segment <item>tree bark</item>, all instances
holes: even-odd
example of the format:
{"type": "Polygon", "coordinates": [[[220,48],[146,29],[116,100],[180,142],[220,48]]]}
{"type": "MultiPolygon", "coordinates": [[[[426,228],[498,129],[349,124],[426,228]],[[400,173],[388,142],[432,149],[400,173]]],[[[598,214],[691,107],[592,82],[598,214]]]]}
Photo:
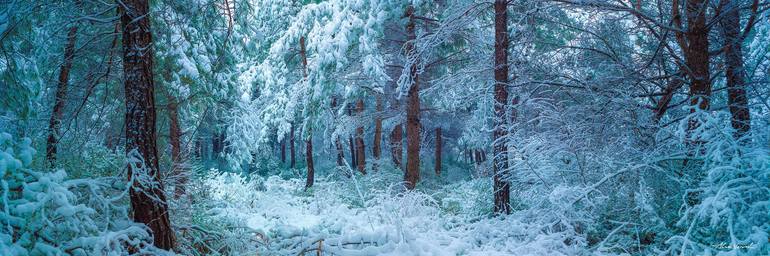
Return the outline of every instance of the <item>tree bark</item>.
{"type": "MultiPolygon", "coordinates": [[[[356,144],[356,153],[357,167],[358,171],[362,174],[366,174],[365,165],[366,167],[365,158],[365,146],[363,137],[364,135],[364,127],[360,125],[356,129],[356,136],[355,140],[356,144]]],[[[356,105],[356,110],[360,124],[363,118],[362,114],[363,114],[364,107],[363,100],[359,99],[356,105]]]]}
{"type": "Polygon", "coordinates": [[[403,170],[402,164],[403,160],[403,131],[402,124],[398,123],[400,124],[396,124],[390,134],[390,138],[391,154],[393,163],[395,167],[403,170]]]}
{"type": "Polygon", "coordinates": [[[281,161],[284,165],[286,162],[286,138],[283,138],[280,143],[280,155],[281,161]]]}
{"type": "MultiPolygon", "coordinates": [[[[355,145],[354,138],[351,134],[349,137],[349,146],[351,157],[351,164],[353,169],[357,169],[357,160],[356,149],[355,145]]],[[[353,108],[349,106],[351,105],[347,105],[347,108],[348,116],[353,116],[352,109],[353,108]]]]}
{"type": "MultiPolygon", "coordinates": [[[[312,133],[311,133],[306,141],[306,148],[307,176],[306,183],[305,187],[308,188],[312,187],[314,183],[314,163],[313,156],[312,151],[313,153],[312,140],[312,133]]],[[[310,132],[312,131],[307,131],[310,132]]]]}
{"type": "Polygon", "coordinates": [[[67,95],[69,75],[73,61],[77,36],[78,27],[74,25],[69,30],[67,36],[67,41],[64,48],[64,59],[61,67],[54,101],[55,101],[52,113],[50,118],[46,152],[46,158],[48,163],[48,167],[54,168],[56,163],[57,145],[60,138],[60,129],[64,112],[64,106],[66,101],[67,95]]]}
{"type": "Polygon", "coordinates": [[[294,124],[292,124],[290,130],[290,139],[289,137],[290,143],[290,168],[295,168],[296,161],[295,148],[295,139],[294,135],[295,131],[294,124]]]}
{"type": "Polygon", "coordinates": [[[407,35],[407,39],[406,50],[408,59],[411,59],[409,64],[411,85],[409,87],[407,98],[407,118],[406,122],[407,144],[407,166],[404,180],[408,189],[414,189],[420,178],[420,174],[419,170],[420,164],[420,159],[419,155],[420,147],[420,108],[419,89],[418,58],[415,47],[415,42],[416,38],[415,31],[415,25],[414,8],[410,5],[407,9],[405,15],[409,19],[406,27],[407,35]]]}
{"type": "Polygon", "coordinates": [[[145,224],[152,232],[155,247],[168,250],[174,247],[174,233],[171,227],[164,193],[158,166],[158,156],[156,144],[156,113],[154,96],[152,39],[150,27],[149,4],[147,0],[125,0],[122,6],[121,21],[122,27],[124,78],[126,110],[125,122],[126,128],[126,148],[130,157],[134,156],[134,152],[138,153],[143,159],[143,165],[136,169],[128,164],[128,178],[131,183],[130,196],[134,221],[145,224]],[[150,184],[142,182],[136,178],[141,176],[148,176],[154,182],[150,184]]]}
{"type": "MultiPolygon", "coordinates": [[[[313,186],[314,180],[314,165],[312,145],[312,129],[306,125],[307,129],[308,137],[306,141],[306,149],[305,156],[306,160],[307,176],[305,188],[309,188],[313,186]]],[[[303,77],[307,83],[307,61],[306,48],[305,37],[300,37],[300,54],[302,59],[303,69],[303,77]]]]}
{"type": "Polygon", "coordinates": [[[720,4],[725,12],[720,22],[724,36],[724,60],[726,68],[726,78],[728,94],[728,104],[731,115],[731,125],[735,130],[734,137],[738,139],[742,138],[750,129],[750,114],[748,106],[748,98],[746,92],[746,80],[744,70],[742,51],[742,43],[743,39],[740,27],[740,7],[737,1],[732,1],[722,0],[720,4]]]}
{"type": "Polygon", "coordinates": [[[442,131],[440,127],[435,129],[435,167],[434,165],[436,175],[439,176],[441,175],[442,159],[442,131]]]}
{"type": "MultiPolygon", "coordinates": [[[[339,135],[337,135],[335,139],[335,145],[337,153],[337,166],[344,166],[344,151],[342,143],[339,135]]],[[[331,103],[331,107],[333,111],[336,109],[337,105],[337,99],[333,98],[331,103]]]]}
{"type": "Polygon", "coordinates": [[[180,196],[184,195],[186,191],[185,187],[188,179],[186,171],[183,165],[183,156],[181,148],[181,143],[182,129],[179,120],[178,105],[175,99],[170,96],[169,95],[167,108],[170,122],[169,131],[169,140],[171,148],[172,164],[172,174],[177,177],[177,184],[175,185],[174,194],[175,198],[179,198],[180,196]]]}
{"type": "MultiPolygon", "coordinates": [[[[706,7],[704,0],[687,0],[686,4],[687,14],[687,30],[684,35],[687,45],[684,51],[685,55],[685,62],[689,69],[690,82],[689,89],[690,105],[692,106],[691,113],[694,113],[698,109],[704,111],[709,109],[711,90],[709,67],[710,60],[708,51],[709,49],[709,43],[708,38],[709,28],[706,21],[706,7]]],[[[691,132],[701,125],[696,119],[691,119],[688,124],[687,139],[686,143],[692,147],[696,147],[703,143],[699,138],[694,138],[691,132]]],[[[673,7],[678,8],[678,6],[673,7]]]]}
{"type": "Polygon", "coordinates": [[[508,169],[507,130],[507,123],[506,112],[508,97],[508,73],[509,69],[508,62],[508,50],[509,42],[507,28],[507,0],[496,0],[494,5],[495,15],[495,50],[494,57],[495,67],[494,72],[495,82],[495,103],[494,110],[495,114],[493,136],[494,149],[493,156],[493,168],[494,212],[498,214],[509,214],[511,210],[509,202],[510,184],[506,181],[508,169]]]}
{"type": "Polygon", "coordinates": [[[381,159],[382,151],[381,153],[382,130],[382,118],[381,116],[383,109],[382,99],[380,95],[376,95],[376,105],[375,126],[372,153],[375,160],[373,166],[372,164],[372,168],[375,172],[378,168],[379,160],[381,159]]]}

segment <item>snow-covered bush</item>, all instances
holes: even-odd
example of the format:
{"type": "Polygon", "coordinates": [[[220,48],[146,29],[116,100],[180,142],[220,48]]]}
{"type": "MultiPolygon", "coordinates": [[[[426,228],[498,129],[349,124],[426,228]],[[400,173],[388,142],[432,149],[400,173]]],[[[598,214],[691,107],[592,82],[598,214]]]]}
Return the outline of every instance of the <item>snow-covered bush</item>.
{"type": "Polygon", "coordinates": [[[131,221],[128,216],[125,182],[111,178],[77,179],[68,179],[65,171],[42,172],[29,169],[35,151],[31,146],[31,139],[25,138],[19,143],[15,143],[9,134],[3,132],[0,136],[0,171],[2,190],[0,204],[0,254],[5,255],[129,255],[166,254],[151,245],[152,237],[146,228],[131,221]]]}
{"type": "Polygon", "coordinates": [[[713,114],[698,116],[701,125],[693,131],[691,136],[699,138],[703,141],[703,152],[690,164],[697,167],[684,169],[695,173],[688,174],[691,181],[695,186],[682,195],[677,234],[666,241],[668,245],[666,253],[685,255],[697,254],[720,255],[762,255],[770,251],[770,153],[762,139],[766,131],[756,130],[754,136],[744,137],[740,140],[735,140],[734,131],[729,125],[730,115],[725,112],[717,112],[713,114]]]}

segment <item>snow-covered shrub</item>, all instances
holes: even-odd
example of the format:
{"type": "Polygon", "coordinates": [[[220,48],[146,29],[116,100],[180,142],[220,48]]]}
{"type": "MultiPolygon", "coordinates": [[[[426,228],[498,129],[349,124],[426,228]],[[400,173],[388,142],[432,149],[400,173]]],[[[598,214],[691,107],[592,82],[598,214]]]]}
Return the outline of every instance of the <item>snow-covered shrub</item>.
{"type": "Polygon", "coordinates": [[[703,141],[703,153],[698,155],[694,162],[695,168],[684,169],[695,173],[687,174],[695,186],[684,193],[681,199],[680,218],[676,224],[679,229],[676,235],[667,240],[666,253],[685,255],[699,254],[716,255],[762,255],[770,251],[770,242],[768,237],[770,233],[770,152],[762,139],[767,131],[755,130],[754,134],[739,140],[735,140],[733,128],[729,126],[730,114],[725,112],[717,112],[713,114],[699,116],[701,125],[693,131],[691,136],[699,138],[703,141]]]}
{"type": "Polygon", "coordinates": [[[2,188],[0,202],[0,254],[5,255],[125,255],[130,254],[143,255],[168,253],[152,247],[152,237],[146,228],[131,221],[128,216],[125,182],[111,178],[87,179],[67,179],[66,171],[42,172],[29,169],[35,151],[31,146],[31,140],[27,138],[16,144],[8,133],[1,133],[0,138],[0,172],[2,188]]]}

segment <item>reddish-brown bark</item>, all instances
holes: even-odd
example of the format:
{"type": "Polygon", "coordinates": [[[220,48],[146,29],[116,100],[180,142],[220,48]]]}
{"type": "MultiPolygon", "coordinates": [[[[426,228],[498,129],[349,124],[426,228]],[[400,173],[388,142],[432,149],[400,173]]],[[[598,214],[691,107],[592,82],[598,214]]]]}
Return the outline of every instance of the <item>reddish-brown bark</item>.
{"type": "Polygon", "coordinates": [[[414,41],[416,40],[415,29],[415,16],[413,7],[409,6],[405,14],[408,19],[406,30],[407,34],[406,52],[410,59],[413,59],[409,68],[411,84],[409,87],[407,95],[407,118],[406,122],[407,144],[407,166],[404,179],[407,189],[414,189],[420,178],[420,159],[419,155],[420,147],[420,114],[419,81],[418,66],[416,52],[414,41]]]}
{"type": "Polygon", "coordinates": [[[125,122],[126,128],[126,149],[130,152],[135,150],[143,158],[144,164],[143,168],[137,169],[128,166],[128,176],[131,182],[130,197],[134,221],[145,224],[152,232],[155,246],[164,249],[173,249],[175,237],[171,226],[158,166],[158,156],[156,144],[156,112],[154,95],[152,37],[150,26],[149,4],[147,0],[127,0],[123,2],[121,16],[123,47],[124,84],[125,88],[126,116],[125,122]],[[154,184],[147,184],[133,178],[141,175],[148,175],[152,180],[154,184]]]}
{"type": "Polygon", "coordinates": [[[510,184],[506,181],[508,169],[508,152],[506,143],[507,131],[507,125],[506,110],[508,102],[508,73],[509,69],[508,60],[508,51],[509,41],[507,29],[507,0],[496,0],[494,5],[495,15],[495,50],[494,57],[495,67],[494,72],[495,82],[495,103],[494,110],[495,114],[493,136],[494,149],[493,154],[493,166],[494,212],[507,214],[511,211],[509,202],[510,184]]]}
{"type": "Polygon", "coordinates": [[[69,30],[67,36],[67,41],[64,48],[64,59],[60,69],[58,80],[57,88],[54,100],[54,107],[50,118],[48,135],[47,140],[46,157],[49,167],[53,168],[55,166],[57,150],[57,145],[60,138],[60,132],[61,124],[64,112],[64,106],[66,102],[69,76],[73,61],[77,36],[78,27],[74,25],[69,30]]]}
{"type": "MultiPolygon", "coordinates": [[[[366,167],[365,158],[365,146],[363,137],[364,135],[364,127],[359,125],[356,129],[356,136],[355,140],[356,144],[356,153],[357,167],[358,171],[362,173],[362,174],[366,174],[365,165],[366,167]]],[[[364,108],[363,100],[359,99],[356,104],[356,112],[359,120],[359,124],[361,124],[361,121],[364,108]]]]}
{"type": "Polygon", "coordinates": [[[436,175],[440,175],[441,174],[442,160],[442,131],[440,127],[435,129],[435,165],[434,167],[436,175]]]}

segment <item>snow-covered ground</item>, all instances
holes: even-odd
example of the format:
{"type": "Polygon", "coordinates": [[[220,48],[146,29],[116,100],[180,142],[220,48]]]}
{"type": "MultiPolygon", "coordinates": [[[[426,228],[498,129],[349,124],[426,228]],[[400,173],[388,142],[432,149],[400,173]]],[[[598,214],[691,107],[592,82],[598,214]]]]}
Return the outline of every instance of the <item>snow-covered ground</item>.
{"type": "Polygon", "coordinates": [[[316,255],[319,249],[325,255],[576,255],[585,250],[585,242],[568,230],[557,231],[550,228],[553,215],[522,210],[504,218],[491,216],[491,178],[459,179],[451,182],[437,177],[422,178],[427,181],[417,191],[406,192],[400,184],[402,174],[394,169],[351,178],[334,175],[319,177],[312,189],[304,191],[304,178],[271,176],[265,179],[258,176],[241,176],[234,173],[206,176],[203,188],[213,200],[220,203],[208,210],[210,214],[237,225],[244,225],[259,244],[256,249],[260,255],[316,255]]]}

